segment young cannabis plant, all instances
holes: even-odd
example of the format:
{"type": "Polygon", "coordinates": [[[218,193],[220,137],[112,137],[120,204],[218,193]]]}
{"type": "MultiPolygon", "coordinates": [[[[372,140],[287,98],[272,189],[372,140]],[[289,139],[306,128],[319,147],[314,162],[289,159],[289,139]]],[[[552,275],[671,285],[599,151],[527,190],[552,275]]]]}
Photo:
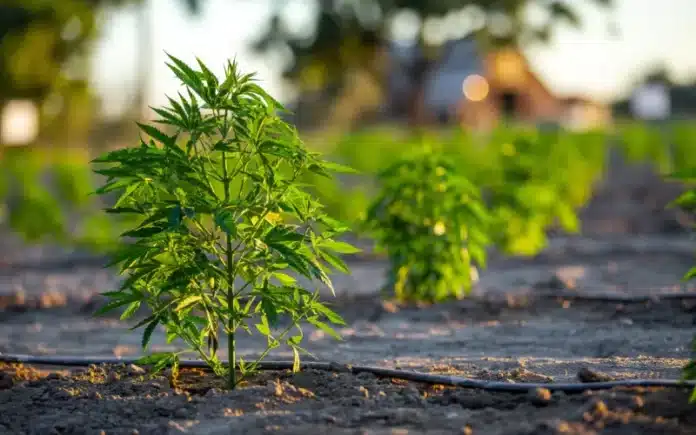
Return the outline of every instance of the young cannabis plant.
{"type": "MultiPolygon", "coordinates": [[[[284,343],[294,352],[294,368],[298,370],[303,335],[301,325],[304,320],[337,338],[341,338],[328,324],[344,324],[342,319],[318,300],[318,290],[312,293],[297,282],[292,273],[321,282],[334,292],[328,273],[332,268],[347,273],[349,269],[337,254],[358,252],[352,245],[332,239],[348,229],[325,214],[317,201],[304,191],[298,180],[309,172],[329,177],[331,171],[349,171],[346,167],[324,161],[306,149],[295,130],[277,115],[284,108],[255,83],[253,74],[241,75],[235,62],[227,62],[224,80],[220,80],[199,60],[199,71],[171,55],[169,67],[185,86],[187,95],[169,99],[169,107],[152,109],[161,117],[156,122],[174,131],[168,134],[153,125],[138,124],[151,139],[140,141],[140,146],[113,151],[94,161],[108,166],[95,171],[109,179],[96,193],[120,192],[120,198],[107,212],[139,215],[140,224],[121,235],[128,240],[112,261],[127,277],[118,291],[104,293],[111,299],[100,312],[126,307],[121,319],[130,318],[143,304],[151,308],[151,314],[132,328],[144,327],[142,344],[145,349],[156,326],[163,325],[169,342],[179,338],[220,376],[226,375],[232,389],[274,348],[284,343]],[[237,356],[237,335],[240,329],[252,334],[249,323],[267,339],[267,348],[256,361],[246,362],[237,356]],[[217,356],[221,331],[226,335],[229,365],[223,365],[217,356]]],[[[178,366],[179,352],[153,354],[140,362],[154,365],[155,371],[168,365],[178,366]]]]}
{"type": "MultiPolygon", "coordinates": [[[[696,210],[696,168],[684,168],[670,175],[669,178],[689,184],[691,188],[682,193],[677,199],[672,202],[671,206],[676,206],[682,209],[692,215],[696,210]]],[[[683,379],[688,380],[696,380],[696,336],[692,341],[691,345],[692,353],[692,360],[684,367],[683,374],[683,379]]],[[[694,266],[684,275],[683,280],[686,281],[696,278],[696,266],[694,266]]],[[[692,393],[689,401],[696,404],[696,387],[692,393]]]]}
{"type": "Polygon", "coordinates": [[[478,188],[457,172],[456,167],[447,156],[424,150],[403,158],[379,173],[382,190],[368,210],[366,221],[368,228],[373,231],[380,249],[387,252],[391,264],[388,285],[400,301],[435,302],[451,298],[461,298],[467,295],[472,287],[472,261],[480,267],[485,267],[486,257],[488,214],[482,201],[478,188]]]}

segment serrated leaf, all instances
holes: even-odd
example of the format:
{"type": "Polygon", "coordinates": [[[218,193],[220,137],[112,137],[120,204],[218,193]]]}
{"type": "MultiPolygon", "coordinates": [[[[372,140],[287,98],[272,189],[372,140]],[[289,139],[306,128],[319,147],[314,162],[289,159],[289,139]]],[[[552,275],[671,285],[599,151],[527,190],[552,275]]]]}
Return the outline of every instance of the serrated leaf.
{"type": "Polygon", "coordinates": [[[313,308],[319,313],[323,315],[332,323],[340,325],[345,327],[346,324],[342,317],[324,305],[318,302],[313,304],[313,308]]]}
{"type": "Polygon", "coordinates": [[[694,267],[688,271],[684,276],[682,280],[684,281],[688,281],[696,277],[696,267],[694,267]]]}
{"type": "Polygon", "coordinates": [[[261,307],[263,312],[268,320],[271,327],[277,326],[278,318],[278,313],[274,304],[273,305],[273,301],[267,298],[262,298],[261,303],[261,307]]]}
{"type": "Polygon", "coordinates": [[[271,335],[271,332],[269,326],[265,324],[255,324],[256,329],[262,334],[265,336],[267,336],[271,335]]]}
{"type": "Polygon", "coordinates": [[[318,246],[343,254],[353,254],[357,253],[362,252],[362,250],[348,243],[340,241],[330,240],[323,240],[318,243],[318,246]]]}
{"type": "Polygon", "coordinates": [[[152,335],[155,329],[159,323],[159,317],[155,317],[150,323],[148,323],[143,333],[141,344],[142,349],[145,350],[150,341],[152,335]]]}
{"type": "Polygon", "coordinates": [[[174,140],[175,136],[171,137],[166,134],[160,130],[153,126],[137,122],[136,123],[139,128],[151,137],[155,139],[163,144],[168,147],[173,148],[176,146],[174,140]]]}
{"type": "Polygon", "coordinates": [[[323,251],[318,251],[320,256],[324,260],[337,270],[343,273],[349,274],[350,272],[348,267],[346,263],[341,259],[337,256],[329,252],[323,251]]]}
{"type": "Polygon", "coordinates": [[[237,233],[237,226],[234,217],[233,213],[227,210],[223,210],[215,214],[215,224],[222,230],[227,234],[234,237],[237,233]]]}
{"type": "Polygon", "coordinates": [[[358,173],[359,171],[349,166],[327,161],[323,161],[322,164],[323,167],[333,172],[344,173],[358,173]]]}
{"type": "Polygon", "coordinates": [[[176,305],[175,311],[180,311],[202,300],[202,297],[199,295],[192,295],[194,296],[189,296],[185,298],[176,305]]]}
{"type": "Polygon", "coordinates": [[[140,308],[141,302],[142,301],[135,301],[130,303],[130,304],[120,317],[120,320],[125,320],[129,318],[140,308]]]}
{"type": "Polygon", "coordinates": [[[170,252],[163,252],[151,258],[155,261],[156,261],[161,264],[173,266],[179,265],[174,254],[170,252]]]}
{"type": "Polygon", "coordinates": [[[165,360],[173,360],[175,354],[171,352],[159,352],[144,356],[138,359],[135,363],[139,365],[150,365],[157,364],[165,360]]]}
{"type": "Polygon", "coordinates": [[[125,299],[120,299],[109,302],[97,310],[94,314],[95,316],[99,316],[107,313],[115,309],[129,304],[133,302],[133,300],[129,298],[123,298],[125,299]]]}
{"type": "Polygon", "coordinates": [[[296,279],[291,276],[281,272],[273,272],[272,275],[274,277],[283,285],[286,286],[291,286],[295,284],[296,283],[296,279]]]}

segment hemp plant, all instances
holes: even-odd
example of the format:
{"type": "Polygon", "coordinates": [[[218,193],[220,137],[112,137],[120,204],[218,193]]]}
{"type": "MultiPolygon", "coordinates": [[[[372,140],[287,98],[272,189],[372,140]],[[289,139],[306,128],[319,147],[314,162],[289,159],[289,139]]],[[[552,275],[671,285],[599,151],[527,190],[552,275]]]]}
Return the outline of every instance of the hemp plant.
{"type": "MultiPolygon", "coordinates": [[[[696,211],[696,167],[694,168],[687,168],[681,169],[669,175],[670,179],[682,182],[691,186],[669,205],[673,207],[675,206],[680,208],[693,216],[696,211]]],[[[691,343],[692,357],[690,362],[684,367],[682,379],[687,380],[696,380],[696,336],[691,343]]],[[[696,278],[696,265],[684,274],[683,281],[688,281],[696,278]]],[[[692,393],[690,399],[690,403],[696,403],[696,387],[692,393]]]]}
{"type": "Polygon", "coordinates": [[[322,211],[322,205],[305,191],[299,180],[309,172],[329,177],[331,172],[351,171],[346,167],[326,161],[306,149],[295,129],[280,118],[283,107],[255,82],[253,74],[240,74],[236,61],[227,63],[223,80],[218,79],[199,59],[197,70],[169,54],[168,66],[186,88],[165,107],[152,109],[161,117],[152,124],[138,124],[149,140],[141,138],[139,146],[111,151],[93,162],[104,166],[94,171],[108,178],[97,194],[120,193],[117,202],[106,212],[137,215],[139,224],[121,235],[125,242],[112,260],[127,277],[118,290],[104,293],[110,300],[98,313],[126,307],[120,319],[128,319],[143,305],[150,308],[150,314],[131,329],[144,327],[142,345],[145,350],[154,331],[161,324],[170,343],[178,337],[188,346],[187,351],[149,354],[140,363],[153,365],[155,372],[169,365],[177,368],[180,353],[195,352],[220,376],[226,376],[231,389],[240,383],[272,349],[284,344],[294,353],[294,371],[299,369],[304,320],[340,340],[330,324],[344,325],[342,318],[318,300],[319,290],[310,291],[295,280],[298,275],[321,283],[334,292],[328,273],[332,270],[350,272],[339,254],[358,252],[353,246],[333,238],[349,229],[322,211]],[[250,334],[255,330],[266,338],[267,348],[258,359],[248,362],[237,356],[237,334],[242,330],[250,334]],[[221,331],[227,336],[227,366],[217,357],[221,331]]]}
{"type": "Polygon", "coordinates": [[[473,265],[486,267],[486,246],[489,242],[487,231],[489,218],[478,188],[459,173],[452,158],[426,149],[406,156],[392,164],[378,174],[381,190],[367,212],[365,225],[373,232],[379,249],[387,252],[390,262],[388,287],[400,301],[436,302],[452,298],[462,298],[469,294],[472,284],[473,265]]]}

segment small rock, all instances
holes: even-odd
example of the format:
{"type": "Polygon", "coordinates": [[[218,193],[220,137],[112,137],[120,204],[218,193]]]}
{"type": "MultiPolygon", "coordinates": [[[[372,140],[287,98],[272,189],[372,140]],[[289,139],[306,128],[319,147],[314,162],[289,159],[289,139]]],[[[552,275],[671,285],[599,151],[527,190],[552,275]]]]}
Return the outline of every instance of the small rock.
{"type": "Polygon", "coordinates": [[[363,394],[366,399],[368,399],[370,396],[368,389],[363,386],[360,386],[359,389],[359,391],[363,394]]]}
{"type": "Polygon", "coordinates": [[[2,390],[9,389],[13,387],[14,383],[13,377],[8,373],[4,372],[0,372],[0,390],[2,390]]]}
{"type": "Polygon", "coordinates": [[[58,373],[51,373],[47,375],[45,379],[48,380],[60,380],[64,379],[64,376],[58,373]]]}
{"type": "Polygon", "coordinates": [[[632,410],[637,410],[643,408],[644,404],[645,404],[644,399],[640,396],[634,396],[632,398],[630,406],[632,410]]]}
{"type": "Polygon", "coordinates": [[[298,387],[309,389],[315,387],[316,379],[316,375],[311,372],[307,372],[303,371],[293,375],[291,380],[292,384],[298,387]]]}
{"type": "Polygon", "coordinates": [[[553,393],[553,395],[557,400],[561,400],[566,398],[567,396],[565,392],[558,390],[553,393]]]}
{"type": "Polygon", "coordinates": [[[586,367],[584,367],[578,371],[577,376],[580,381],[584,383],[610,382],[614,379],[611,376],[601,372],[592,370],[586,367]]]}
{"type": "Polygon", "coordinates": [[[73,398],[72,394],[70,392],[61,389],[53,394],[52,399],[59,400],[69,400],[73,398]]]}
{"type": "Polygon", "coordinates": [[[106,381],[109,384],[111,384],[119,381],[121,378],[120,374],[114,371],[113,371],[108,374],[106,381]]]}
{"type": "Polygon", "coordinates": [[[681,302],[684,311],[691,313],[696,311],[696,300],[690,300],[686,299],[681,302]]]}
{"type": "Polygon", "coordinates": [[[178,408],[174,413],[174,417],[181,419],[185,419],[188,418],[189,414],[188,410],[185,408],[178,408]]]}
{"type": "Polygon", "coordinates": [[[530,401],[533,405],[538,406],[545,406],[549,404],[552,396],[550,391],[545,388],[536,388],[530,391],[528,395],[530,401]]]}
{"type": "Polygon", "coordinates": [[[142,375],[146,373],[146,370],[143,368],[134,364],[130,364],[127,368],[129,374],[132,375],[142,375]]]}
{"type": "Polygon", "coordinates": [[[570,289],[572,287],[556,274],[554,274],[546,281],[542,281],[537,283],[534,287],[541,289],[564,290],[570,289]]]}
{"type": "Polygon", "coordinates": [[[606,404],[606,403],[601,400],[595,400],[591,405],[591,410],[595,415],[603,417],[607,416],[609,412],[609,410],[606,404]]]}
{"type": "Polygon", "coordinates": [[[411,396],[420,397],[420,393],[418,389],[416,387],[412,386],[406,386],[402,391],[402,395],[407,396],[411,396]]]}
{"type": "Polygon", "coordinates": [[[364,381],[368,381],[376,379],[376,377],[373,373],[369,372],[361,372],[356,375],[357,379],[364,382],[364,381]]]}
{"type": "Polygon", "coordinates": [[[215,388],[212,388],[208,390],[205,395],[207,397],[212,397],[219,396],[221,392],[219,389],[215,388]]]}
{"type": "Polygon", "coordinates": [[[267,388],[270,394],[274,395],[278,397],[282,396],[284,393],[284,389],[282,384],[278,381],[269,381],[267,384],[267,388]]]}
{"type": "Polygon", "coordinates": [[[334,416],[327,413],[322,413],[319,418],[324,421],[330,423],[335,423],[337,422],[337,418],[334,416]]]}
{"type": "Polygon", "coordinates": [[[634,323],[632,319],[623,317],[618,321],[622,324],[627,325],[633,325],[633,323],[634,323]]]}
{"type": "Polygon", "coordinates": [[[350,365],[340,363],[333,361],[329,363],[329,369],[334,372],[339,373],[352,373],[352,369],[350,365]]]}

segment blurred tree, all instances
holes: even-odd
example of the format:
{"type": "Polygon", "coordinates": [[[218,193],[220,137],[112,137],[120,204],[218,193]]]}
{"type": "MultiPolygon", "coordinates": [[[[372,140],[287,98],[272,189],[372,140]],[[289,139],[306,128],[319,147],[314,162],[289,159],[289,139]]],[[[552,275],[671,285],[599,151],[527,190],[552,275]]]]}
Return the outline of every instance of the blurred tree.
{"type": "MultiPolygon", "coordinates": [[[[50,132],[52,138],[61,131],[82,131],[89,125],[93,111],[90,105],[87,59],[89,44],[98,33],[96,18],[99,8],[107,6],[123,6],[129,4],[145,4],[142,0],[0,0],[0,111],[9,100],[24,99],[32,101],[40,108],[42,133],[50,132]]],[[[197,13],[203,0],[181,0],[191,13],[197,13]]],[[[146,47],[149,41],[143,41],[146,47]]]]}
{"type": "MultiPolygon", "coordinates": [[[[581,25],[575,1],[547,0],[290,0],[285,2],[278,1],[267,29],[252,45],[259,54],[288,49],[292,54],[292,60],[283,71],[285,77],[298,87],[300,92],[323,90],[332,90],[334,95],[356,67],[368,70],[379,80],[379,55],[386,46],[382,43],[390,38],[389,30],[398,14],[409,17],[410,33],[415,37],[411,42],[418,44],[427,57],[431,57],[446,40],[460,38],[467,33],[472,34],[486,47],[508,45],[517,46],[537,41],[548,41],[555,25],[561,21],[577,27],[581,25]],[[311,35],[305,27],[299,32],[282,19],[284,9],[292,6],[295,1],[303,2],[305,6],[317,6],[311,35]],[[428,33],[437,33],[440,38],[433,38],[428,33]]],[[[585,0],[585,2],[609,8],[614,0],[585,0]]],[[[418,69],[424,71],[421,64],[418,69]]]]}

